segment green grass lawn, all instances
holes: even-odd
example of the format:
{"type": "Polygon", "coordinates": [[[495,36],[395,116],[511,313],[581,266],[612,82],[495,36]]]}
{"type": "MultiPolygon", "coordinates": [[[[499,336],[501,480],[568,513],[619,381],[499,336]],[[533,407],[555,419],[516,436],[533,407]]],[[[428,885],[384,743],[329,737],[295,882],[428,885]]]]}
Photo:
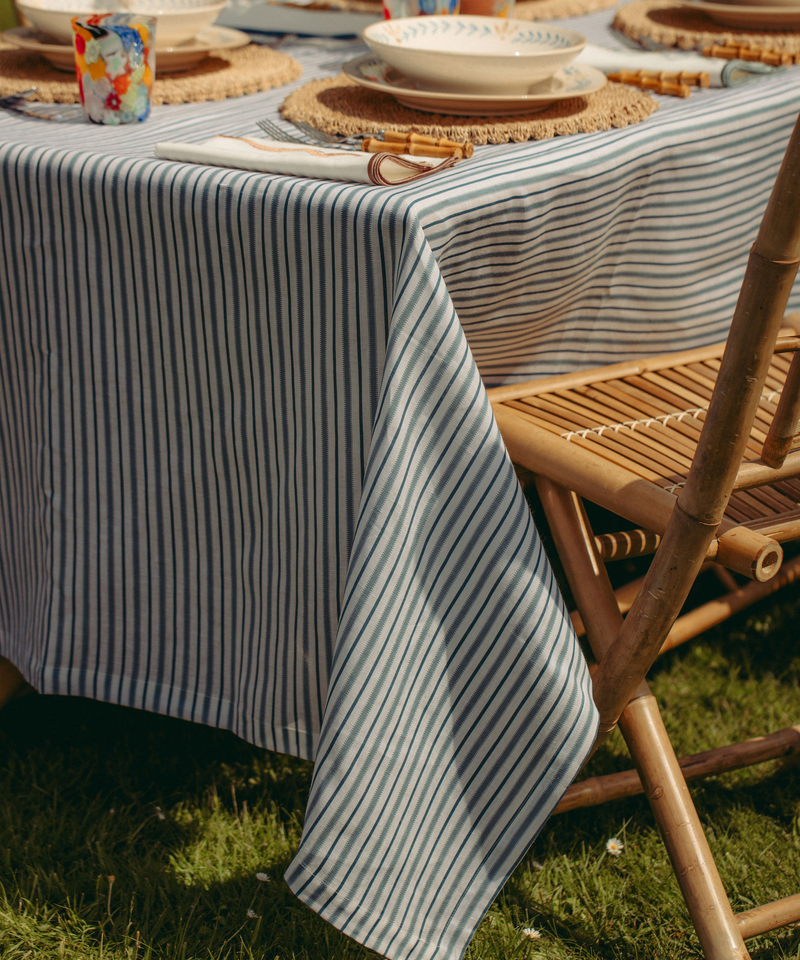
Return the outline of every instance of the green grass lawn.
{"type": "MultiPolygon", "coordinates": [[[[5,960],[28,958],[179,958],[319,960],[373,956],[322,921],[291,895],[281,877],[298,844],[312,765],[261,750],[225,732],[76,698],[28,697],[0,712],[0,956],[5,960]]],[[[642,797],[553,818],[487,915],[469,949],[468,960],[527,958],[689,958],[701,955],[667,859],[642,797]],[[619,857],[606,854],[606,841],[615,836],[625,845],[619,857]],[[541,934],[537,939],[522,932],[531,927],[541,934]]],[[[659,661],[650,676],[674,743],[683,754],[800,723],[800,592],[763,604],[659,661]]],[[[736,910],[800,891],[800,770],[768,764],[694,784],[692,790],[736,910]]],[[[789,928],[749,942],[754,958],[800,958],[800,928],[789,928]]],[[[621,739],[611,738],[586,774],[628,767],[621,739]]]]}

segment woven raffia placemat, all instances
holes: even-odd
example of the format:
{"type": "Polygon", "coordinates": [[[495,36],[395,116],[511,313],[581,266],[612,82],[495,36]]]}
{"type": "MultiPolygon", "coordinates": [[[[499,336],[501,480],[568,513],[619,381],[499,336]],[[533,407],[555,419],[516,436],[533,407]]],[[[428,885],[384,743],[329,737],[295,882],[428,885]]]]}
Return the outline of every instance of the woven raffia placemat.
{"type": "Polygon", "coordinates": [[[281,107],[282,116],[289,121],[302,120],[327,133],[348,135],[359,132],[377,132],[387,127],[447,138],[458,141],[469,140],[476,144],[515,142],[546,139],[559,135],[596,132],[614,127],[621,128],[644,120],[657,109],[657,104],[648,93],[630,86],[610,83],[596,93],[558,102],[537,113],[504,117],[463,117],[422,112],[399,104],[391,95],[369,90],[341,76],[312,81],[290,94],[281,107]]]}
{"type": "MultiPolygon", "coordinates": [[[[151,100],[154,105],[220,100],[274,88],[298,79],[302,74],[302,68],[294,58],[263,46],[252,44],[234,50],[217,52],[190,70],[155,78],[151,100]]],[[[36,86],[38,91],[30,99],[44,102],[79,103],[78,86],[74,76],[54,68],[39,55],[0,42],[0,97],[36,86]]]]}
{"type": "Polygon", "coordinates": [[[698,49],[712,44],[752,45],[793,54],[800,54],[800,32],[773,30],[756,31],[724,26],[716,23],[706,14],[699,10],[694,10],[666,0],[635,0],[620,9],[615,16],[613,27],[631,39],[640,42],[650,40],[666,47],[675,47],[683,49],[698,49]]]}
{"type": "Polygon", "coordinates": [[[579,16],[590,13],[611,8],[617,5],[618,0],[518,0],[515,5],[512,16],[516,19],[525,20],[541,20],[560,19],[579,16]]]}
{"type": "MultiPolygon", "coordinates": [[[[578,16],[616,6],[618,0],[517,0],[512,16],[517,19],[526,20],[547,20],[578,16]]],[[[381,0],[317,0],[309,5],[304,5],[302,9],[338,10],[381,13],[381,0]]]]}

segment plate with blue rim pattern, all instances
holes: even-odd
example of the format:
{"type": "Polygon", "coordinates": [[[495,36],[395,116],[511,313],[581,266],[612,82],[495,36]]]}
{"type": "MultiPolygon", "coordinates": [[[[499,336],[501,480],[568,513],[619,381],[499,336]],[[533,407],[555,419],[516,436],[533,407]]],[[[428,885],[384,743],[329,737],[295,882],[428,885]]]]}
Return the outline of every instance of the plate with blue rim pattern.
{"type": "Polygon", "coordinates": [[[706,0],[685,0],[683,6],[703,12],[720,25],[761,32],[768,30],[800,30],[800,3],[771,5],[755,2],[749,4],[710,2],[706,0]]]}
{"type": "Polygon", "coordinates": [[[401,18],[372,24],[361,33],[364,41],[378,57],[403,74],[430,89],[448,93],[503,94],[526,94],[532,86],[552,76],[575,60],[586,44],[585,37],[573,30],[555,25],[499,17],[457,15],[401,18]]]}
{"type": "Polygon", "coordinates": [[[426,112],[466,116],[494,116],[527,114],[541,111],[553,103],[594,93],[607,83],[606,77],[599,69],[583,64],[570,64],[546,80],[530,88],[527,94],[499,95],[455,93],[425,90],[374,55],[366,55],[348,62],[342,68],[347,77],[366,88],[391,95],[405,106],[426,112]]]}

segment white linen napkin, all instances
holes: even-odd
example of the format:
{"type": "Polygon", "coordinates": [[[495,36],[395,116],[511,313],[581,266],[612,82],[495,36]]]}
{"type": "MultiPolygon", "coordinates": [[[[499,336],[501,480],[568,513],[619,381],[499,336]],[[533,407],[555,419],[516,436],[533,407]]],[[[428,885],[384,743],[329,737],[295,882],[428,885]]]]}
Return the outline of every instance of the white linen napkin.
{"type": "Polygon", "coordinates": [[[374,154],[323,147],[296,145],[253,137],[216,136],[200,143],[159,142],[155,146],[155,156],[164,159],[319,179],[328,179],[385,186],[408,183],[452,166],[457,162],[457,158],[431,159],[384,153],[374,154]]]}
{"type": "Polygon", "coordinates": [[[642,70],[657,72],[665,71],[674,72],[708,73],[712,87],[737,86],[761,76],[785,69],[781,67],[777,68],[757,61],[727,60],[704,56],[693,51],[677,52],[656,52],[625,50],[614,50],[588,43],[576,61],[595,67],[605,73],[616,72],[622,69],[635,71],[642,70]]]}

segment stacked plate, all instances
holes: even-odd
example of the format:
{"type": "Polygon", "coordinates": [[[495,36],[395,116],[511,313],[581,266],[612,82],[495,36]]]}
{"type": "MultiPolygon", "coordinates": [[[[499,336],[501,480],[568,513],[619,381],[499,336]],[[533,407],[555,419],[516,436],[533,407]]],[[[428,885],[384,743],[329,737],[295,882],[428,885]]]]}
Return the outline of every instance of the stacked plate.
{"type": "Polygon", "coordinates": [[[718,3],[711,0],[686,0],[686,6],[696,10],[701,10],[717,23],[727,26],[742,28],[755,31],[768,30],[800,30],[800,0],[724,0],[718,3]]]}
{"type": "Polygon", "coordinates": [[[402,104],[426,112],[462,115],[502,115],[528,113],[546,108],[554,102],[594,92],[606,83],[605,75],[595,68],[572,63],[586,44],[584,36],[567,29],[509,19],[474,16],[430,16],[389,20],[368,26],[362,36],[374,53],[345,64],[344,71],[351,79],[365,87],[394,96],[402,104]]]}
{"type": "Polygon", "coordinates": [[[214,21],[226,5],[225,1],[210,3],[206,0],[98,0],[18,0],[17,8],[29,25],[4,31],[1,39],[24,49],[41,54],[56,68],[74,72],[73,33],[71,22],[73,17],[112,12],[138,14],[157,17],[156,36],[157,72],[166,73],[189,69],[207,56],[211,51],[242,46],[249,42],[249,37],[241,31],[213,26],[214,21]]]}

